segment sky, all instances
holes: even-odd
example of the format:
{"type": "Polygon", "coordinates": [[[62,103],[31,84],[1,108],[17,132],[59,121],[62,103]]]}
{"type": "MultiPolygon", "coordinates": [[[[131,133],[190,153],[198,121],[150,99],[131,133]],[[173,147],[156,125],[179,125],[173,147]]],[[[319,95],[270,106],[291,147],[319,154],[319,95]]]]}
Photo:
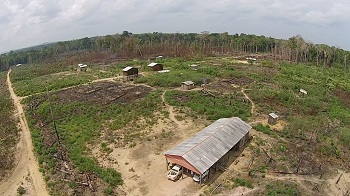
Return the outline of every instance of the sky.
{"type": "Polygon", "coordinates": [[[167,33],[187,33],[191,32],[198,33],[205,31],[214,33],[227,32],[231,34],[240,33],[260,35],[277,38],[286,39],[296,35],[301,35],[304,39],[316,44],[322,43],[350,50],[350,0],[345,0],[0,0],[0,53],[8,51],[41,44],[48,42],[62,41],[102,35],[121,33],[125,30],[134,33],[162,32],[167,33]]]}

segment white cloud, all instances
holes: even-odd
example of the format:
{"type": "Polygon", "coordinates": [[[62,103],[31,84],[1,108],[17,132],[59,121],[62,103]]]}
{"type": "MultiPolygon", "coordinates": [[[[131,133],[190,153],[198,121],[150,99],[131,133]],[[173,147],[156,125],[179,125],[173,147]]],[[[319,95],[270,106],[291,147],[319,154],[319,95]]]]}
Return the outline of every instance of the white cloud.
{"type": "MultiPolygon", "coordinates": [[[[317,32],[318,40],[322,40],[322,31],[328,31],[324,33],[324,39],[328,41],[328,35],[340,35],[337,39],[344,38],[341,33],[350,31],[350,0],[310,0],[306,1],[298,0],[235,0],[147,0],[63,0],[0,0],[0,41],[0,51],[6,51],[12,49],[38,44],[49,41],[66,40],[88,36],[101,35],[120,32],[124,30],[143,32],[161,31],[166,32],[200,32],[206,30],[218,32],[225,31],[232,33],[243,33],[265,34],[285,38],[298,34],[310,36],[313,32],[317,32]]],[[[350,49],[350,42],[339,42],[350,49]]]]}

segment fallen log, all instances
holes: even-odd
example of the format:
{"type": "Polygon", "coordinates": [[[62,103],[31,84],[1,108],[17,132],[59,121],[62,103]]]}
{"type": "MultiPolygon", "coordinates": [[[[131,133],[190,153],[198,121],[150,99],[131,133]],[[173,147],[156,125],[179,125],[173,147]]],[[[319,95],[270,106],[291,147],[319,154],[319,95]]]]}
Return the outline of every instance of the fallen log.
{"type": "Polygon", "coordinates": [[[212,190],[210,194],[211,196],[213,192],[222,185],[223,184],[220,184],[216,186],[213,190],[213,191],[212,190]]]}
{"type": "Polygon", "coordinates": [[[86,173],[86,177],[89,188],[94,192],[95,190],[94,185],[93,187],[91,179],[89,175],[89,174],[86,173]]]}
{"type": "Polygon", "coordinates": [[[273,159],[271,155],[262,147],[260,145],[260,147],[263,151],[269,158],[269,162],[271,162],[273,159]]]}
{"type": "Polygon", "coordinates": [[[336,182],[336,184],[338,184],[340,180],[344,173],[342,173],[338,178],[336,182]]]}

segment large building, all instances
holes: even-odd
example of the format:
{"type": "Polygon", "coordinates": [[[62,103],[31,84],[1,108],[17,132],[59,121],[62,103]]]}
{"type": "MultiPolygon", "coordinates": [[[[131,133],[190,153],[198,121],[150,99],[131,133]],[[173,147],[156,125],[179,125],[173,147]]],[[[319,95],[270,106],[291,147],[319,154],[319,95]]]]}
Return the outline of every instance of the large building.
{"type": "Polygon", "coordinates": [[[239,150],[243,148],[249,138],[249,131],[251,130],[251,126],[246,123],[238,117],[232,118],[223,118],[216,121],[193,136],[164,153],[168,167],[169,163],[181,165],[184,168],[199,175],[201,183],[203,174],[210,172],[210,168],[216,167],[220,159],[231,150],[239,150]]]}

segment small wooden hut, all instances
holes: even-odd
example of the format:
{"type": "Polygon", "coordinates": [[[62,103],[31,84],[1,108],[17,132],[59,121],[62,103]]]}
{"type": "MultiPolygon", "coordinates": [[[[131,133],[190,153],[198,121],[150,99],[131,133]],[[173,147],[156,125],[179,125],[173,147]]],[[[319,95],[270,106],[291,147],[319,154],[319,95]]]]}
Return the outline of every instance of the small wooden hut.
{"type": "Polygon", "coordinates": [[[158,71],[163,70],[163,65],[159,63],[149,63],[151,64],[147,65],[148,67],[152,68],[153,71],[158,71]]]}
{"type": "Polygon", "coordinates": [[[276,124],[279,117],[278,115],[274,113],[270,113],[268,119],[268,124],[273,125],[275,125],[276,124]]]}
{"type": "Polygon", "coordinates": [[[127,80],[132,80],[136,77],[138,77],[138,68],[127,66],[129,67],[125,67],[122,71],[123,71],[123,75],[125,76],[127,80]]]}
{"type": "Polygon", "coordinates": [[[190,90],[194,88],[195,84],[194,82],[190,81],[184,81],[186,82],[182,82],[181,85],[181,89],[184,90],[190,90]]]}

